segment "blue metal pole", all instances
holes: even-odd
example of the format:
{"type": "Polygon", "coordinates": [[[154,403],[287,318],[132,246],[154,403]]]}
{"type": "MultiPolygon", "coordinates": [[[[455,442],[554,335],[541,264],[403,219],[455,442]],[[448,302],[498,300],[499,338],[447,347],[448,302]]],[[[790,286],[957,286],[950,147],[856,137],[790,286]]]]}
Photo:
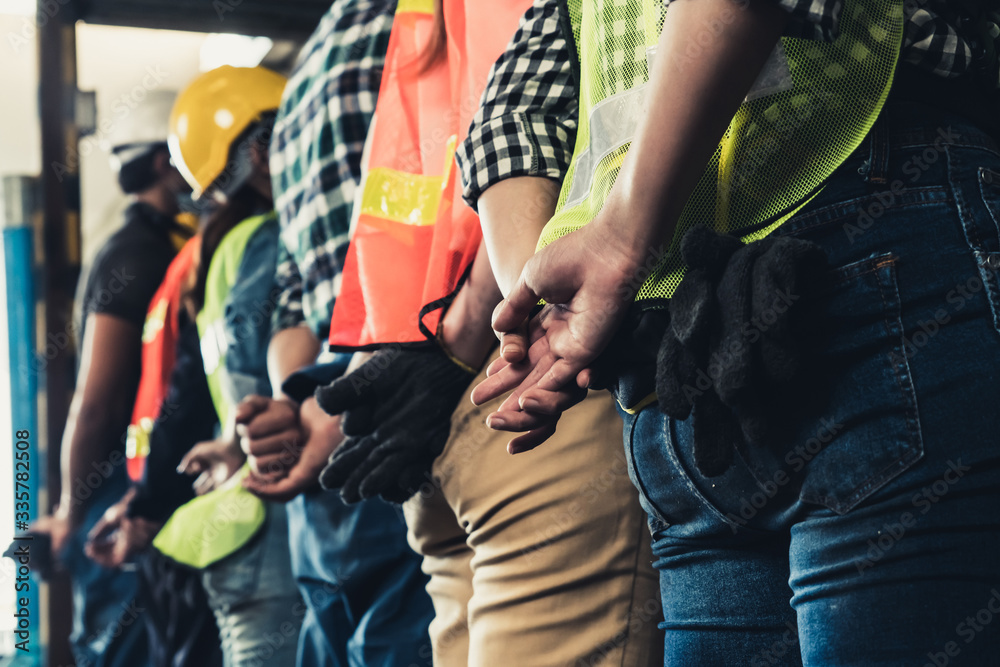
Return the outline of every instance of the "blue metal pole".
{"type": "MultiPolygon", "coordinates": [[[[29,226],[3,229],[3,243],[6,289],[7,322],[10,364],[10,374],[7,379],[10,385],[14,477],[13,484],[15,519],[15,537],[24,537],[27,524],[39,517],[40,490],[44,482],[45,466],[39,455],[37,423],[37,389],[38,361],[34,353],[35,339],[35,305],[33,267],[34,254],[32,230],[29,226]]],[[[13,664],[18,666],[41,665],[43,656],[39,618],[39,580],[31,579],[26,586],[18,575],[15,595],[17,599],[26,598],[28,614],[26,633],[15,635],[15,643],[28,637],[29,652],[15,651],[13,664]]],[[[33,541],[25,540],[20,543],[31,549],[33,541]]]]}

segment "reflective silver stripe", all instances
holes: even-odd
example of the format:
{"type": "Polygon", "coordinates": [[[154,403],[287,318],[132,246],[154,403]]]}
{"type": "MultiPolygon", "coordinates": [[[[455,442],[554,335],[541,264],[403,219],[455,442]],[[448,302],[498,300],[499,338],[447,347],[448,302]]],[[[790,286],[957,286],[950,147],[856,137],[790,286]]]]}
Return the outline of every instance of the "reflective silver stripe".
{"type": "Polygon", "coordinates": [[[564,208],[572,208],[585,200],[591,192],[597,167],[605,158],[632,140],[645,110],[649,85],[648,82],[633,88],[611,96],[594,106],[589,117],[590,140],[589,145],[578,157],[572,184],[564,208]]]}
{"type": "Polygon", "coordinates": [[[220,318],[216,320],[209,325],[205,334],[201,337],[200,344],[204,368],[206,375],[210,375],[218,369],[228,347],[225,329],[225,320],[220,318]]]}
{"type": "MultiPolygon", "coordinates": [[[[592,189],[598,165],[611,154],[632,141],[647,107],[648,82],[606,98],[592,108],[589,118],[589,146],[579,155],[565,208],[571,208],[586,200],[592,189]]],[[[780,39],[775,48],[747,96],[746,101],[791,89],[793,83],[788,63],[780,39]]],[[[646,48],[646,55],[649,71],[652,71],[657,50],[654,46],[646,48]]]]}
{"type": "Polygon", "coordinates": [[[755,99],[789,90],[794,86],[789,65],[782,41],[779,40],[744,100],[749,101],[755,99]]]}

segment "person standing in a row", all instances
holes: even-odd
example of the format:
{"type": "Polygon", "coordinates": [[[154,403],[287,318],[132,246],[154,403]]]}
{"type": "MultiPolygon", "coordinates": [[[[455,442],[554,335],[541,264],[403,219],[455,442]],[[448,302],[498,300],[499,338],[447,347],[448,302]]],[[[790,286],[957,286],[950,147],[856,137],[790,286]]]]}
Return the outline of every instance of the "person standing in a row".
{"type": "Polygon", "coordinates": [[[486,430],[484,420],[490,409],[473,407],[468,392],[497,354],[488,316],[501,296],[484,247],[477,214],[463,203],[453,150],[465,135],[491,67],[530,6],[529,0],[482,3],[442,0],[430,6],[400,5],[396,12],[375,120],[371,129],[342,285],[333,313],[330,341],[338,350],[378,350],[355,355],[354,370],[315,394],[320,406],[340,418],[346,440],[338,446],[319,480],[348,503],[384,500],[403,505],[411,544],[422,556],[436,615],[430,629],[434,666],[461,667],[621,664],[637,667],[659,664],[658,593],[645,521],[616,442],[620,426],[611,396],[596,392],[564,418],[550,448],[530,458],[510,459],[503,446],[503,435],[486,430]]]}
{"type": "MultiPolygon", "coordinates": [[[[489,419],[494,428],[516,431],[541,428],[569,406],[558,398],[577,386],[611,386],[624,412],[626,453],[653,530],[666,625],[665,664],[690,666],[749,662],[816,665],[892,665],[957,660],[972,665],[992,664],[1000,648],[997,629],[985,628],[968,642],[958,622],[986,606],[1000,580],[1000,464],[997,374],[1000,235],[996,14],[987,2],[856,0],[819,2],[675,0],[663,16],[656,2],[585,0],[568,3],[566,40],[575,46],[576,98],[579,134],[553,216],[540,231],[541,246],[496,312],[494,328],[517,353],[473,394],[481,402],[515,388],[514,398],[489,419]],[[548,305],[528,320],[540,298],[548,305]]],[[[467,147],[469,183],[480,189],[480,210],[487,210],[499,140],[508,154],[526,141],[511,103],[545,112],[552,99],[523,95],[538,68],[527,55],[507,70],[497,70],[467,147]]],[[[483,227],[499,246],[510,232],[485,213],[483,227]]],[[[521,193],[543,192],[546,187],[525,182],[521,193]]]]}

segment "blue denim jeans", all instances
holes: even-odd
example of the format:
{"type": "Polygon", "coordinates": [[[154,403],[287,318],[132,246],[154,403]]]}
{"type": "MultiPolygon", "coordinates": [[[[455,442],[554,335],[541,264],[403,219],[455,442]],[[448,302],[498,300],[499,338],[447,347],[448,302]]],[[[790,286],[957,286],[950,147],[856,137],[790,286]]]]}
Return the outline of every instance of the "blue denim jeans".
{"type": "Polygon", "coordinates": [[[116,466],[93,492],[83,524],[69,539],[59,557],[71,576],[73,597],[73,629],[70,642],[77,667],[142,667],[150,664],[147,630],[142,616],[146,610],[137,602],[138,578],[137,573],[104,568],[90,559],[84,552],[88,534],[110,506],[122,497],[129,485],[124,466],[116,466]]]}
{"type": "Polygon", "coordinates": [[[426,588],[428,578],[421,570],[421,559],[406,542],[406,528],[401,515],[393,506],[376,499],[349,506],[344,504],[336,493],[316,491],[300,495],[287,505],[292,566],[305,607],[298,649],[298,667],[405,667],[430,665],[431,653],[428,628],[434,614],[426,588]]]}
{"type": "Polygon", "coordinates": [[[807,392],[774,398],[782,412],[783,435],[765,448],[742,448],[732,469],[714,479],[702,476],[694,464],[691,420],[674,421],[652,407],[625,418],[625,444],[631,475],[649,519],[664,608],[665,664],[686,667],[732,665],[931,666],[1000,664],[1000,168],[1000,155],[990,138],[959,117],[912,105],[891,105],[858,151],[838,171],[821,194],[777,232],[816,242],[827,252],[831,268],[821,294],[808,304],[807,347],[817,353],[807,392]]]}
{"type": "Polygon", "coordinates": [[[285,505],[277,503],[267,503],[267,518],[257,535],[239,550],[202,571],[202,583],[218,625],[223,655],[223,667],[295,667],[300,628],[305,614],[291,569],[288,527],[285,505]]]}

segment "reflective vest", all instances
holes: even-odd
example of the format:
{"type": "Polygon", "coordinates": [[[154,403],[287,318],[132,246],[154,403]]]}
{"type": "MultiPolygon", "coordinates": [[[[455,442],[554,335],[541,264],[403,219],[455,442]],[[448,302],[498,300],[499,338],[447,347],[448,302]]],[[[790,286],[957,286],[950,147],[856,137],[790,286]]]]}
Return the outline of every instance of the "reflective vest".
{"type": "Polygon", "coordinates": [[[151,300],[142,334],[142,371],[126,442],[127,471],[132,482],[141,480],[149,450],[149,438],[169,388],[169,380],[174,366],[179,328],[178,314],[181,308],[181,295],[186,282],[197,263],[201,238],[197,236],[187,241],[168,268],[163,281],[151,300]]]}
{"type": "Polygon", "coordinates": [[[444,0],[443,9],[447,33],[447,53],[428,71],[420,73],[420,58],[433,28],[433,0],[399,0],[391,32],[373,127],[369,141],[369,162],[362,189],[356,225],[348,251],[340,291],[332,317],[330,342],[334,349],[374,348],[387,343],[421,343],[434,336],[441,316],[441,300],[454,294],[477,252],[482,236],[477,215],[461,199],[461,179],[454,161],[455,146],[465,138],[494,62],[503,52],[532,0],[502,0],[491,2],[444,0]]]}
{"type": "MultiPolygon", "coordinates": [[[[228,351],[235,345],[255,343],[253,337],[245,336],[236,341],[232,332],[228,331],[225,306],[231,289],[235,287],[247,245],[263,224],[276,221],[274,212],[252,217],[242,222],[231,230],[220,243],[212,259],[206,278],[206,290],[203,308],[196,318],[201,342],[200,348],[210,391],[220,423],[227,424],[230,412],[243,396],[234,395],[234,383],[227,369],[226,359],[228,351]]],[[[246,326],[261,326],[269,328],[270,313],[260,312],[258,321],[246,323],[246,326]]],[[[264,309],[267,304],[261,303],[259,308],[264,309]]]]}
{"type": "MultiPolygon", "coordinates": [[[[679,243],[687,229],[700,224],[720,232],[733,233],[745,242],[764,238],[818,193],[829,176],[859,146],[877,118],[888,95],[901,47],[903,31],[903,0],[844,0],[838,38],[830,43],[783,37],[746,99],[736,113],[684,209],[667,252],[651,257],[650,273],[635,298],[646,307],[658,307],[674,293],[685,269],[679,255],[679,243]]],[[[648,70],[654,60],[665,13],[660,0],[569,0],[566,4],[579,57],[580,119],[574,156],[562,187],[555,215],[542,231],[539,248],[589,223],[600,212],[643,115],[650,112],[648,70]]],[[[710,25],[701,36],[695,34],[684,50],[692,58],[703,57],[704,50],[713,48],[710,25]]]]}
{"type": "MultiPolygon", "coordinates": [[[[183,564],[202,569],[237,551],[258,533],[266,518],[266,504],[243,487],[242,481],[249,469],[245,467],[218,489],[190,501],[175,511],[156,537],[153,544],[162,553],[183,564]]],[[[232,346],[251,339],[232,340],[227,331],[225,308],[230,291],[235,287],[248,243],[261,226],[276,219],[274,212],[246,219],[230,231],[221,241],[212,258],[206,278],[204,305],[197,318],[204,367],[215,410],[222,424],[227,424],[236,403],[241,397],[235,396],[226,369],[226,355],[232,346]]],[[[269,317],[263,317],[259,326],[269,326],[269,317]]]]}

